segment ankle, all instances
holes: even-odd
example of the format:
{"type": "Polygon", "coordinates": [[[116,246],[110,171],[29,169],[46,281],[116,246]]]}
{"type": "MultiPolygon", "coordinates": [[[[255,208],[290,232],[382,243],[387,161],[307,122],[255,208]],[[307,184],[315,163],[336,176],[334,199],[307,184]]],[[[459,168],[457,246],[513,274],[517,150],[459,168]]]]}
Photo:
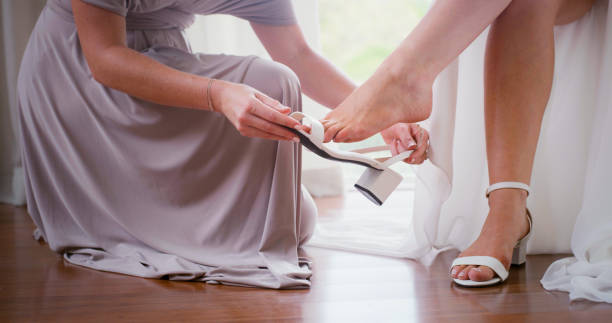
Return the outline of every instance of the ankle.
{"type": "Polygon", "coordinates": [[[515,206],[524,208],[526,206],[526,202],[528,195],[524,190],[518,189],[500,189],[494,191],[490,193],[488,199],[490,208],[496,208],[501,207],[505,208],[515,206]]]}
{"type": "Polygon", "coordinates": [[[412,123],[425,120],[430,117],[432,110],[432,92],[433,80],[417,69],[413,69],[409,66],[404,64],[394,64],[393,61],[385,61],[379,68],[375,74],[376,81],[380,89],[391,88],[403,93],[401,103],[405,108],[397,111],[402,114],[398,122],[412,123]]]}
{"type": "Polygon", "coordinates": [[[386,79],[390,82],[401,85],[403,88],[410,89],[417,89],[426,87],[431,88],[436,75],[432,75],[426,68],[419,64],[414,63],[410,60],[404,59],[401,55],[394,53],[386,59],[380,66],[379,71],[381,75],[387,75],[386,79]]]}
{"type": "Polygon", "coordinates": [[[512,236],[522,237],[528,232],[529,228],[526,216],[526,206],[527,194],[524,190],[510,189],[502,189],[492,192],[489,196],[489,202],[490,210],[487,219],[487,223],[491,226],[485,226],[494,231],[501,229],[512,236]]]}

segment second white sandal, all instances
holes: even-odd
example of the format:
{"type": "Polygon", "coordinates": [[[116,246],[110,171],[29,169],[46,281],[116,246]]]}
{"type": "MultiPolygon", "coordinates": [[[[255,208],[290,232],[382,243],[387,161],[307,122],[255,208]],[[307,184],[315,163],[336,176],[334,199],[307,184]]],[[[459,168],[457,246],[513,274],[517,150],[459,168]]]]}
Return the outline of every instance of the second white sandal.
{"type": "MultiPolygon", "coordinates": [[[[465,265],[486,266],[492,269],[496,275],[493,279],[486,281],[473,281],[468,279],[464,280],[453,278],[454,282],[461,286],[472,287],[478,287],[489,286],[504,282],[508,278],[509,274],[503,264],[496,258],[488,256],[469,256],[456,258],[451,265],[450,270],[456,266],[461,265],[465,265]]],[[[526,260],[526,246],[532,231],[532,220],[530,212],[526,208],[526,214],[529,226],[529,231],[524,237],[519,240],[513,250],[511,265],[522,265],[526,260]]],[[[529,196],[530,190],[529,185],[518,182],[500,182],[489,186],[486,193],[487,199],[491,192],[500,189],[521,189],[526,191],[529,196]]]]}

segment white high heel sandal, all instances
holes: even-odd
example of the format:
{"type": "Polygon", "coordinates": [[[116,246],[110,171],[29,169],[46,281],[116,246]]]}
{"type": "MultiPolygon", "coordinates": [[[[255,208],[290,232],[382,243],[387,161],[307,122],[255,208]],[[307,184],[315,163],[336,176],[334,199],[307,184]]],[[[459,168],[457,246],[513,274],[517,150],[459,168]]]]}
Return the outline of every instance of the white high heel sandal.
{"type": "Polygon", "coordinates": [[[407,158],[412,154],[413,150],[405,151],[395,156],[387,158],[375,158],[365,155],[367,153],[390,150],[387,146],[380,146],[351,151],[343,151],[327,146],[323,143],[324,135],[324,126],[316,119],[300,112],[294,112],[288,115],[305,125],[309,125],[311,129],[310,133],[301,130],[289,129],[298,135],[303,146],[321,157],[331,160],[356,164],[366,167],[367,168],[354,186],[357,190],[374,203],[378,205],[382,205],[388,197],[397,187],[401,183],[403,176],[390,168],[390,166],[407,158]]]}
{"type": "MultiPolygon", "coordinates": [[[[488,256],[469,256],[456,258],[451,265],[450,270],[456,266],[461,265],[465,265],[486,266],[492,269],[497,276],[490,280],[480,282],[467,279],[463,280],[455,278],[453,279],[456,284],[463,286],[471,287],[488,286],[504,282],[508,277],[509,273],[501,262],[496,258],[488,256]]],[[[532,231],[532,220],[530,212],[526,208],[526,213],[529,225],[529,231],[524,237],[519,240],[513,250],[511,265],[522,265],[526,260],[526,246],[532,231]]],[[[521,189],[530,194],[530,187],[526,184],[518,182],[500,182],[487,187],[486,196],[488,198],[491,192],[500,189],[512,188],[513,189],[521,189]]]]}

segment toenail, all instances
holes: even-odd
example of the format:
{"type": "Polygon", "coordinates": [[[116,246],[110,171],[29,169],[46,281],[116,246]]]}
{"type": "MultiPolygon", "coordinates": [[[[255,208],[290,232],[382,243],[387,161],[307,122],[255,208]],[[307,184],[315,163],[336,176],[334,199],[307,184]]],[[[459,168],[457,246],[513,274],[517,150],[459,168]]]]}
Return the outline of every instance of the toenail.
{"type": "Polygon", "coordinates": [[[453,268],[451,272],[452,277],[453,276],[456,276],[457,272],[457,269],[455,268],[453,268]]]}

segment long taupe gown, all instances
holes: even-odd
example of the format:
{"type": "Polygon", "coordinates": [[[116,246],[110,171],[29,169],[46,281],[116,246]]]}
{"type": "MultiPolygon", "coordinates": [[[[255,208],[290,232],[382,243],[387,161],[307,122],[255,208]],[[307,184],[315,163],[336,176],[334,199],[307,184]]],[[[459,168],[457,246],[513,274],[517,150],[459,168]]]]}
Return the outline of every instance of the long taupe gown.
{"type": "MultiPolygon", "coordinates": [[[[48,0],[30,39],[19,74],[18,91],[23,162],[26,173],[27,200],[29,213],[52,250],[62,254],[71,263],[101,270],[145,277],[190,280],[275,288],[302,288],[310,286],[309,260],[301,255],[301,246],[312,232],[316,210],[310,197],[300,189],[300,146],[292,143],[242,137],[223,116],[217,113],[156,105],[104,86],[93,79],[80,47],[69,0],[48,0]]],[[[296,76],[285,66],[261,58],[197,54],[191,52],[183,31],[194,20],[194,14],[224,13],[258,23],[282,25],[296,23],[289,0],[185,0],[165,1],[143,0],[83,0],[126,17],[128,46],[168,66],[194,74],[248,84],[296,110],[301,108],[300,88],[296,76]]]]}

